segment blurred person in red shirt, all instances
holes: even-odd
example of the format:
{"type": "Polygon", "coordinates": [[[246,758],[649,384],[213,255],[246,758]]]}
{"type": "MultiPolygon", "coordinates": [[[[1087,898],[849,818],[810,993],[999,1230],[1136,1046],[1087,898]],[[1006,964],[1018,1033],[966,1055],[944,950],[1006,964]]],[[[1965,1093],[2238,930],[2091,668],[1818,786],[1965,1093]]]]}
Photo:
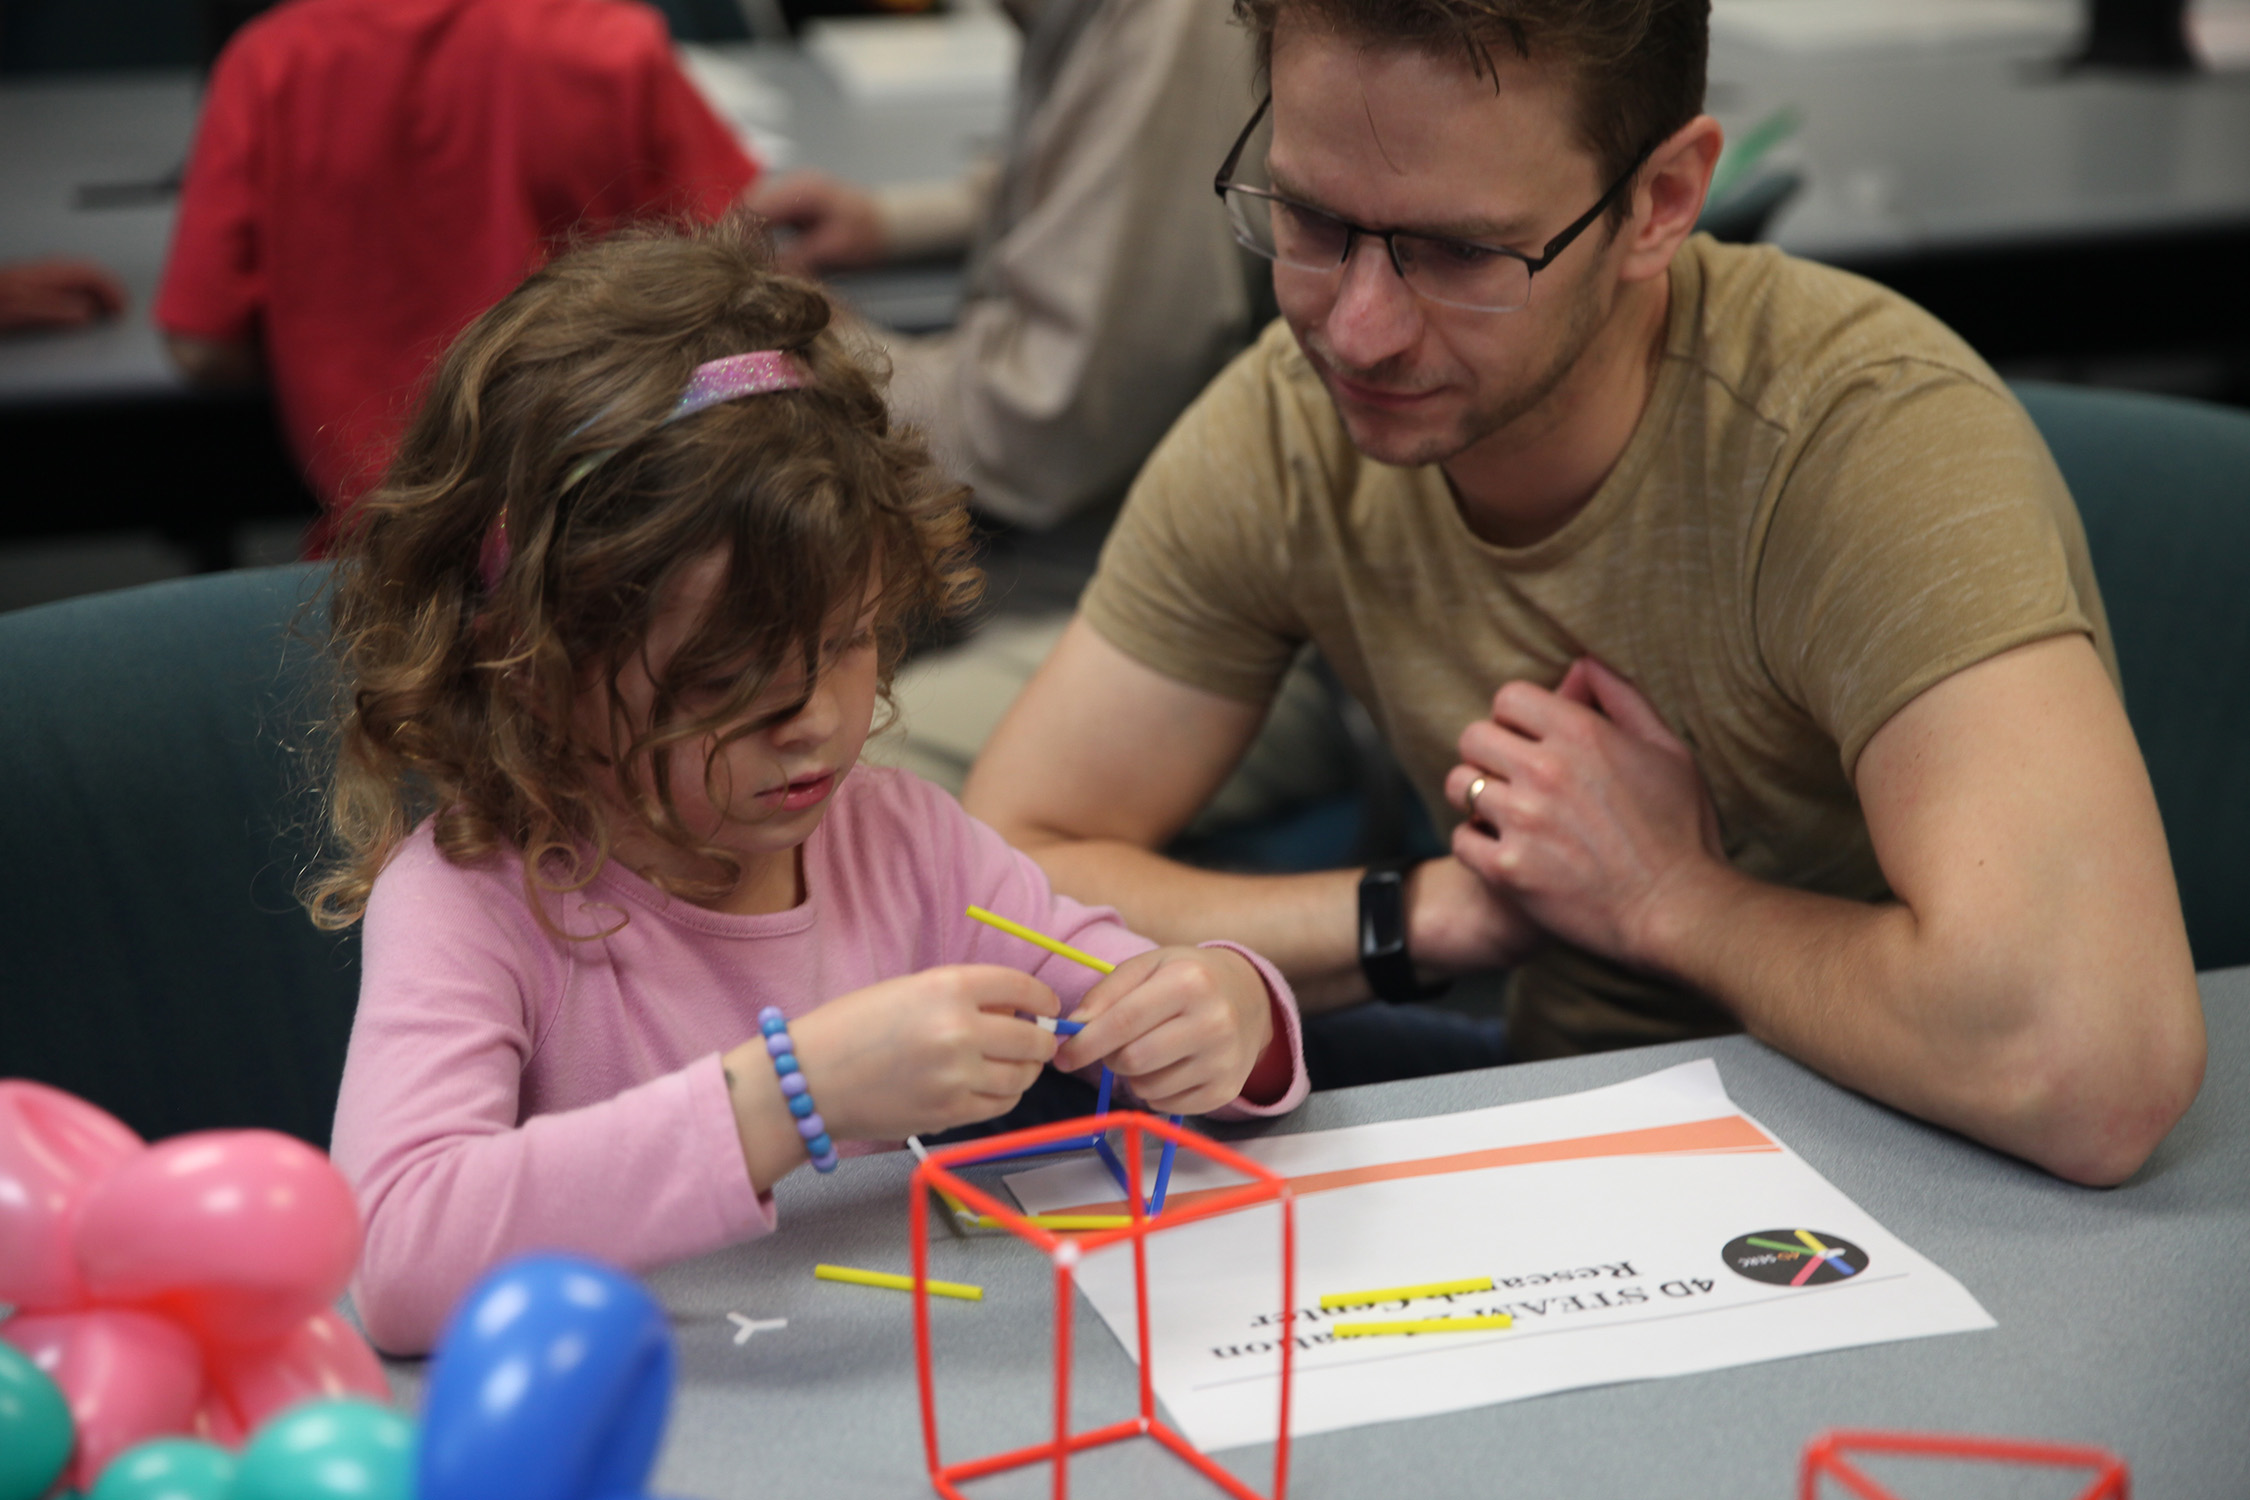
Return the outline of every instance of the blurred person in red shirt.
{"type": "Polygon", "coordinates": [[[342,512],[380,477],[429,363],[469,321],[518,283],[556,237],[654,213],[714,219],[756,179],[757,166],[680,70],[661,14],[636,0],[287,0],[237,32],[216,62],[187,168],[175,236],[154,314],[176,362],[194,384],[270,383],[283,429],[326,513],[306,541],[309,555],[323,555],[342,512]]]}

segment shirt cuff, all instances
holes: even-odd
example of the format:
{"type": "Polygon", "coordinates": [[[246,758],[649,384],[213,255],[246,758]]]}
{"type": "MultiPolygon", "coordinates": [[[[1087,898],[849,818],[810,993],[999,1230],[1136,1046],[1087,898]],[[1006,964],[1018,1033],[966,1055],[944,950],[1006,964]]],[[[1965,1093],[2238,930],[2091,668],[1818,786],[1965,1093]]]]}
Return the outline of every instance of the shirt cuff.
{"type": "Polygon", "coordinates": [[[1301,1023],[1294,995],[1286,980],[1264,957],[1232,941],[1215,940],[1197,946],[1232,951],[1250,962],[1264,981],[1277,1031],[1285,1040],[1291,1063],[1290,1082],[1279,1098],[1270,1103],[1257,1103],[1240,1096],[1206,1116],[1217,1121],[1278,1117],[1293,1111],[1309,1093],[1309,1078],[1304,1059],[1301,1023]]]}

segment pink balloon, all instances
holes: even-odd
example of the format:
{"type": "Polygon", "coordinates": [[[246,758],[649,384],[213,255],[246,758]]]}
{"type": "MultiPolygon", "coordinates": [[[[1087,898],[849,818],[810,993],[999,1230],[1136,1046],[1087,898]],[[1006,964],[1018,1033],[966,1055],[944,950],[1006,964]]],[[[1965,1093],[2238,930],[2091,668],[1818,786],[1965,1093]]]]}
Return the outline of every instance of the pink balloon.
{"type": "Polygon", "coordinates": [[[231,1405],[218,1391],[207,1389],[192,1421],[191,1436],[231,1450],[240,1450],[248,1441],[250,1434],[235,1415],[231,1405]]]}
{"type": "Polygon", "coordinates": [[[0,1079],[0,1302],[25,1310],[51,1310],[83,1305],[87,1297],[71,1252],[71,1227],[82,1203],[94,1185],[145,1146],[137,1135],[109,1114],[64,1092],[33,1081],[0,1079]]]}
{"type": "Polygon", "coordinates": [[[123,1309],[97,1309],[79,1312],[20,1314],[0,1324],[0,1335],[21,1350],[62,1389],[69,1403],[78,1440],[63,1478],[66,1487],[88,1490],[110,1461],[126,1449],[155,1438],[189,1433],[203,1389],[202,1359],[193,1339],[173,1322],[151,1314],[123,1309]]]}
{"type": "Polygon", "coordinates": [[[281,1411],[301,1401],[356,1396],[387,1404],[392,1396],[379,1359],[354,1328],[332,1309],[313,1316],[287,1337],[271,1345],[212,1349],[209,1373],[212,1386],[244,1431],[255,1431],[281,1411]]]}
{"type": "Polygon", "coordinates": [[[341,1295],[361,1248],[358,1208],[348,1185],[322,1153],[292,1138],[264,1130],[193,1133],[161,1142],[116,1169],[86,1196],[77,1218],[73,1243],[86,1290],[97,1302],[143,1306],[176,1318],[211,1346],[269,1344],[285,1338],[341,1295]]]}

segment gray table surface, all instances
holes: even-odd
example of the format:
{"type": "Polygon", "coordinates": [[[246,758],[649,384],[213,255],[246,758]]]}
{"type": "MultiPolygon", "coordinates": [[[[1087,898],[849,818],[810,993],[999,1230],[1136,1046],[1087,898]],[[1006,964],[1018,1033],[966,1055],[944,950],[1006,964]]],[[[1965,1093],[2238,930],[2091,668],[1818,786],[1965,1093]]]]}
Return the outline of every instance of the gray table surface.
{"type": "MultiPolygon", "coordinates": [[[[2203,976],[2212,1058],[2200,1099],[2137,1177],[2114,1191],[2085,1190],[1860,1098],[1744,1037],[1693,1043],[1316,1095],[1273,1134],[1467,1110],[1584,1090],[1708,1055],[1736,1101],[1887,1227],[1962,1281],[1997,1320],[1997,1329],[1816,1355],[1685,1377],[1610,1386],[1298,1440],[1290,1493],[1298,1497],[1437,1496],[1738,1497],[1794,1495],[1795,1464],[1807,1438],[1838,1425],[1971,1432],[2104,1445],[2126,1456],[2142,1500],[2250,1493],[2250,1301],[2233,1282],[2250,1225],[2250,967],[2203,976]]],[[[906,1270],[908,1157],[896,1154],[849,1160],[830,1178],[799,1172],[781,1184],[777,1236],[665,1270],[650,1278],[675,1318],[683,1375],[657,1480],[662,1493],[696,1497],[925,1495],[908,1296],[814,1282],[816,1261],[906,1270]],[[728,1311],[790,1322],[737,1347],[728,1311]]],[[[1040,1440],[1050,1419],[1052,1285],[1044,1258],[1007,1238],[958,1238],[933,1224],[931,1275],[982,1284],[987,1300],[934,1306],[945,1458],[954,1461],[1040,1440]]],[[[1070,1493],[1087,1497],[1208,1496],[1212,1489],[1151,1443],[1131,1441],[1076,1460],[1070,1493]]],[[[1136,1387],[1131,1360],[1081,1298],[1074,1327],[1077,1426],[1130,1416],[1136,1387]]],[[[1917,1495],[2071,1494],[1943,1469],[1917,1474],[1917,1495]]],[[[978,1499],[1050,1493],[1039,1467],[977,1483],[978,1499]]],[[[1270,1448],[1229,1451],[1219,1460],[1261,1489],[1270,1475],[1270,1448]]],[[[421,1365],[392,1365],[402,1398],[417,1394],[421,1365]]]]}
{"type": "Polygon", "coordinates": [[[1711,107],[1734,137],[1781,107],[1793,109],[1803,124],[1778,157],[1802,169],[1807,185],[1775,218],[1767,237],[1791,253],[1847,263],[1921,253],[2039,244],[2077,238],[2240,226],[2250,222],[2250,70],[2231,65],[2184,77],[2062,71],[2054,61],[2070,50],[2083,15],[2079,3],[2051,0],[2047,6],[2024,5],[2025,25],[1970,39],[1786,49],[1715,19],[1710,65],[1711,107]]]}

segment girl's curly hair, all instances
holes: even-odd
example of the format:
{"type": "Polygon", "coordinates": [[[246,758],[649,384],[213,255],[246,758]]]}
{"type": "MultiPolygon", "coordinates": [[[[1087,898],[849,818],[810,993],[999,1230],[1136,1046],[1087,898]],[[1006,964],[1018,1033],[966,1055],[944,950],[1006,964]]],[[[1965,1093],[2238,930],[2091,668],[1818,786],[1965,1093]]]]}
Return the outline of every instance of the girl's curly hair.
{"type": "Polygon", "coordinates": [[[304,901],[321,927],[354,924],[384,863],[425,817],[445,858],[469,865],[509,846],[522,853],[528,898],[551,927],[544,894],[583,887],[609,857],[620,812],[605,786],[623,789],[626,814],[687,856],[696,877],[663,882],[687,899],[715,899],[734,888],[740,863],[684,826],[671,797],[670,757],[702,750],[709,785],[715,745],[746,730],[753,705],[774,682],[814,683],[825,625],[880,579],[876,621],[884,687],[917,624],[960,614],[976,597],[963,488],[943,480],[918,437],[891,425],[878,354],[846,345],[819,290],[774,271],[757,221],[739,212],[710,227],[640,226],[562,253],[471,325],[445,354],[383,484],[355,509],[338,552],[330,637],[340,672],[326,817],[338,860],[308,881],[304,901]],[[727,557],[724,580],[705,616],[655,677],[650,723],[627,723],[616,692],[619,676],[643,651],[668,585],[689,565],[718,552],[727,557]],[[804,388],[726,401],[675,423],[665,420],[699,363],[768,348],[792,351],[810,375],[804,388]],[[578,705],[588,691],[606,693],[610,734],[600,747],[586,735],[578,705]],[[717,677],[734,685],[715,702],[689,693],[717,677]],[[507,559],[488,587],[479,556],[507,559]]]}

